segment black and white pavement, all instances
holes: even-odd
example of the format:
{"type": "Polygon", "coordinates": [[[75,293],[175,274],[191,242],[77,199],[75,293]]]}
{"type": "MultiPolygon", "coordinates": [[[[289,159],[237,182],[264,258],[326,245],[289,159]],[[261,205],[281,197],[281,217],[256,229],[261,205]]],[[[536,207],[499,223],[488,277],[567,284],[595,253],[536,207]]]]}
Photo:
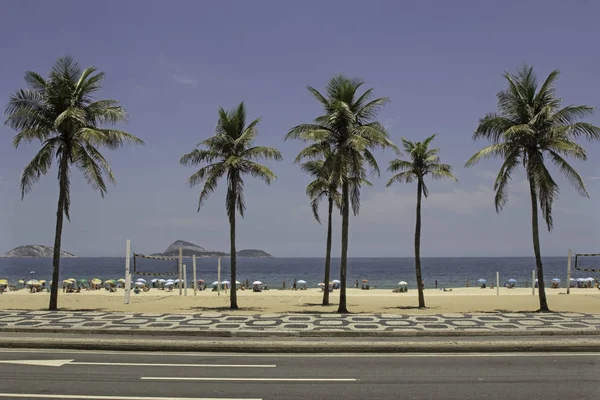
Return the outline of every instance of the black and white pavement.
{"type": "Polygon", "coordinates": [[[112,313],[108,312],[62,311],[55,312],[45,311],[0,311],[0,330],[42,330],[59,329],[83,331],[142,331],[169,331],[174,333],[193,332],[319,332],[372,333],[383,332],[432,333],[505,332],[523,333],[540,332],[570,332],[591,333],[600,331],[600,314],[566,313],[493,313],[420,315],[384,314],[285,314],[233,315],[224,313],[208,312],[193,314],[112,313]]]}

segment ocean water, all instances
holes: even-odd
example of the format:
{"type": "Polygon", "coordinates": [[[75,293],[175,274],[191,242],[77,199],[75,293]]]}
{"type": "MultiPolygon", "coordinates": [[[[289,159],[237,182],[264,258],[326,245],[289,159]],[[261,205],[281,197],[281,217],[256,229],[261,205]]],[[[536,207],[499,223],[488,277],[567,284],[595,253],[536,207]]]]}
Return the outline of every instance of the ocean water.
{"type": "MultiPolygon", "coordinates": [[[[535,267],[534,259],[526,257],[508,257],[504,258],[423,258],[422,263],[423,275],[426,288],[432,288],[436,279],[439,287],[463,287],[468,279],[473,287],[480,277],[491,283],[496,281],[496,271],[500,272],[501,285],[510,278],[517,279],[517,287],[524,287],[526,282],[531,285],[532,271],[535,267]]],[[[284,280],[288,286],[292,284],[294,279],[304,279],[309,287],[316,287],[323,279],[324,259],[318,258],[238,258],[238,281],[259,280],[274,288],[281,287],[284,280]]],[[[413,258],[350,258],[348,268],[348,286],[353,285],[356,280],[368,279],[370,284],[379,288],[394,288],[400,280],[407,281],[410,287],[416,287],[413,258]]],[[[95,277],[102,279],[116,279],[124,276],[125,258],[70,258],[61,260],[60,280],[69,278],[84,279],[95,277]]],[[[21,279],[31,279],[31,270],[35,279],[51,280],[52,260],[44,258],[0,258],[0,278],[15,282],[21,279]]],[[[545,282],[549,283],[552,278],[560,278],[563,286],[566,279],[567,257],[550,257],[544,259],[545,282]]],[[[217,279],[217,259],[200,257],[197,261],[197,278],[211,283],[217,279]]],[[[176,271],[176,261],[167,261],[140,260],[137,264],[138,270],[172,272],[176,271]]],[[[229,279],[230,270],[229,259],[223,258],[221,265],[221,280],[229,279]]],[[[339,259],[332,259],[331,280],[339,278],[339,259]]],[[[573,277],[599,277],[599,273],[591,272],[573,271],[573,277]]],[[[184,258],[188,279],[192,280],[192,260],[184,258]]],[[[148,281],[153,277],[144,276],[148,281]]]]}

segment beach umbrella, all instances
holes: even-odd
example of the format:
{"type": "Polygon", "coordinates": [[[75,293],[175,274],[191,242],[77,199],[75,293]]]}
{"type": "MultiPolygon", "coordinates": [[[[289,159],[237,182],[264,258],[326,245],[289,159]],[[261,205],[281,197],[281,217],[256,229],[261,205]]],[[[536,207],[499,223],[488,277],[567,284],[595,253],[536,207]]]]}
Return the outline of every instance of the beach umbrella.
{"type": "Polygon", "coordinates": [[[164,286],[173,286],[174,284],[174,282],[170,281],[168,281],[164,283],[164,286]]]}
{"type": "Polygon", "coordinates": [[[146,280],[142,278],[139,278],[135,281],[137,282],[141,282],[145,283],[147,282],[146,280]]]}
{"type": "Polygon", "coordinates": [[[318,286],[324,286],[326,285],[322,282],[318,283],[318,286]]]}
{"type": "Polygon", "coordinates": [[[206,281],[202,279],[200,279],[199,278],[198,283],[203,283],[206,281]]]}
{"type": "Polygon", "coordinates": [[[589,277],[588,276],[587,281],[594,281],[596,280],[592,277],[589,277]]]}
{"type": "Polygon", "coordinates": [[[220,283],[222,284],[230,284],[230,281],[226,280],[225,280],[220,283]]]}
{"type": "Polygon", "coordinates": [[[340,280],[335,279],[335,280],[332,281],[332,283],[341,283],[340,280]]]}
{"type": "Polygon", "coordinates": [[[138,281],[133,284],[136,286],[143,286],[144,284],[144,282],[142,282],[138,281]]]}
{"type": "Polygon", "coordinates": [[[554,278],[550,281],[554,282],[558,282],[557,283],[561,282],[561,280],[557,278],[554,278]]]}
{"type": "Polygon", "coordinates": [[[158,282],[162,283],[166,282],[166,280],[162,278],[157,280],[159,281],[158,282]]]}
{"type": "Polygon", "coordinates": [[[256,281],[255,281],[251,284],[256,285],[261,285],[262,283],[262,282],[258,280],[256,281]]]}
{"type": "Polygon", "coordinates": [[[308,283],[304,280],[298,280],[297,283],[300,284],[305,284],[308,283]]]}
{"type": "Polygon", "coordinates": [[[152,279],[151,282],[154,283],[160,280],[158,279],[152,279]]]}
{"type": "Polygon", "coordinates": [[[0,279],[0,284],[4,285],[8,285],[8,280],[4,279],[0,279]]]}
{"type": "Polygon", "coordinates": [[[121,278],[117,280],[119,281],[117,282],[121,283],[125,283],[127,281],[123,278],[121,278]]]}
{"type": "Polygon", "coordinates": [[[476,282],[481,283],[486,283],[487,282],[486,279],[480,278],[482,279],[480,279],[476,282]]]}
{"type": "MultiPolygon", "coordinates": [[[[362,281],[363,283],[367,283],[370,282],[366,279],[363,279],[362,281]]],[[[339,282],[338,280],[337,282],[339,282]]]]}
{"type": "Polygon", "coordinates": [[[403,281],[401,281],[397,284],[400,286],[403,286],[407,285],[407,282],[403,281]]]}
{"type": "Polygon", "coordinates": [[[30,280],[26,282],[26,285],[35,286],[36,286],[40,285],[39,281],[34,279],[35,280],[30,280]]]}
{"type": "Polygon", "coordinates": [[[88,282],[88,280],[86,279],[80,279],[78,282],[82,284],[87,284],[88,282]]]}
{"type": "Polygon", "coordinates": [[[510,280],[509,278],[507,282],[511,283],[515,283],[518,281],[515,279],[511,278],[510,280]]]}
{"type": "Polygon", "coordinates": [[[94,278],[91,280],[91,284],[96,285],[98,285],[102,283],[102,282],[103,281],[98,278],[94,278]]]}
{"type": "Polygon", "coordinates": [[[236,280],[236,285],[237,285],[241,284],[241,282],[236,280]]]}
{"type": "Polygon", "coordinates": [[[21,279],[22,280],[18,280],[18,283],[22,285],[26,284],[25,283],[25,281],[21,279]]]}
{"type": "Polygon", "coordinates": [[[218,281],[214,281],[212,284],[212,286],[216,286],[220,284],[219,283],[218,281]]]}

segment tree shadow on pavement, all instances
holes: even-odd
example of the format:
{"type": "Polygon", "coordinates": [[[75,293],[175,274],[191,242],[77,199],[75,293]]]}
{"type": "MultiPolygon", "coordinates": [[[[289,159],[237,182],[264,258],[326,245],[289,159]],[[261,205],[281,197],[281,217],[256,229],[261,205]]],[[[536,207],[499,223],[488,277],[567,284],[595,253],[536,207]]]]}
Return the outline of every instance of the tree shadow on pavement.
{"type": "Polygon", "coordinates": [[[179,308],[176,310],[190,310],[202,312],[221,312],[225,313],[230,312],[239,312],[250,311],[260,313],[265,312],[266,308],[254,307],[240,307],[235,310],[233,310],[226,306],[211,307],[195,306],[196,307],[183,308],[179,308]]]}

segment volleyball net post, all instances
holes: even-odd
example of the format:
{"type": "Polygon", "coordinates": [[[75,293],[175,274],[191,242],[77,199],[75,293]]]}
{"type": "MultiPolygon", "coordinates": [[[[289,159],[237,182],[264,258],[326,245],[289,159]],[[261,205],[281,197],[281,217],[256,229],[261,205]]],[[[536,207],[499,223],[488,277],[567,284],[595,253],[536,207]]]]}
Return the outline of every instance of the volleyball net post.
{"type": "Polygon", "coordinates": [[[178,268],[178,275],[179,280],[178,284],[179,290],[179,294],[181,297],[182,293],[182,280],[183,278],[182,273],[183,263],[182,265],[183,257],[182,250],[182,246],[179,246],[178,268]]]}
{"type": "Polygon", "coordinates": [[[130,300],[131,280],[130,266],[131,250],[131,243],[130,239],[126,239],[126,246],[125,269],[125,277],[124,300],[124,304],[129,304],[130,300]]]}
{"type": "Polygon", "coordinates": [[[567,287],[567,294],[570,294],[571,271],[572,265],[572,251],[570,248],[568,251],[567,270],[567,283],[566,281],[567,287]]]}
{"type": "Polygon", "coordinates": [[[194,254],[192,258],[192,264],[193,272],[192,270],[193,276],[193,283],[194,295],[196,298],[197,294],[198,284],[196,272],[196,255],[194,254]]]}

